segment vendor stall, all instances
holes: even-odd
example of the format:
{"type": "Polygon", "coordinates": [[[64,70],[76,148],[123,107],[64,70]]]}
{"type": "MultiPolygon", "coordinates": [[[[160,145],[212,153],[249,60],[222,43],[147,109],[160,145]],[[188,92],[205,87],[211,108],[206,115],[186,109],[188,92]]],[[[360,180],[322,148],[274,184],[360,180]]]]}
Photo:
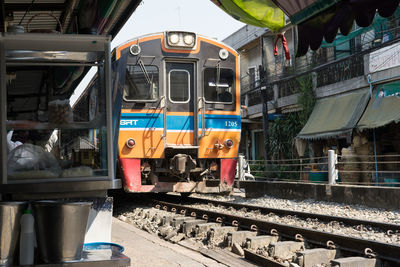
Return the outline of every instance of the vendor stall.
{"type": "MultiPolygon", "coordinates": [[[[110,38],[105,36],[45,34],[4,34],[0,38],[0,75],[1,86],[0,133],[1,137],[0,150],[0,193],[6,210],[17,202],[29,209],[28,204],[32,206],[38,243],[37,256],[34,261],[35,265],[64,263],[63,267],[78,264],[97,266],[129,266],[129,259],[113,247],[97,250],[89,249],[83,250],[83,242],[110,242],[111,233],[112,198],[107,197],[107,190],[121,187],[120,180],[115,179],[115,159],[113,146],[110,38]],[[96,85],[88,86],[87,72],[98,77],[96,85]],[[72,255],[65,250],[76,249],[72,255]],[[71,239],[72,233],[78,236],[71,239]]],[[[13,246],[18,246],[18,230],[10,240],[9,256],[1,254],[0,265],[18,264],[18,257],[14,257],[13,246]]],[[[18,228],[22,208],[15,208],[13,223],[18,228]]],[[[0,212],[4,216],[5,212],[0,212]]]]}

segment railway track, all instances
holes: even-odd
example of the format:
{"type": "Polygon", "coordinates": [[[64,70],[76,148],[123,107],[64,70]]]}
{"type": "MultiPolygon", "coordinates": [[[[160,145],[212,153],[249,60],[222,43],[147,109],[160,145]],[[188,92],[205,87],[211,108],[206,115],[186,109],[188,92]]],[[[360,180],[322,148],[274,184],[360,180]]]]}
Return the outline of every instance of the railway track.
{"type": "MultiPolygon", "coordinates": [[[[152,199],[153,208],[145,210],[136,210],[131,219],[147,219],[156,229],[151,230],[147,224],[141,224],[142,228],[150,232],[156,232],[167,239],[194,248],[212,258],[218,258],[224,264],[224,256],[214,250],[207,250],[194,244],[199,242],[211,248],[220,247],[228,248],[248,260],[258,265],[269,266],[303,266],[307,267],[316,264],[326,264],[321,266],[400,266],[400,246],[392,244],[326,232],[316,229],[312,229],[281,223],[279,221],[273,222],[249,216],[243,216],[233,210],[249,210],[256,209],[262,212],[280,214],[284,216],[297,216],[303,218],[316,218],[326,221],[331,220],[354,226],[359,225],[369,225],[370,222],[339,217],[314,214],[294,212],[256,207],[251,205],[236,204],[228,202],[215,201],[193,198],[182,198],[174,196],[164,195],[161,199],[152,199]],[[200,208],[192,204],[201,202],[207,205],[215,205],[226,207],[225,211],[216,211],[210,208],[200,208]],[[188,242],[192,239],[196,241],[188,242]]],[[[398,225],[375,222],[373,227],[392,232],[398,235],[398,225]]],[[[230,260],[229,266],[241,266],[244,262],[230,260]]]]}
{"type": "MultiPolygon", "coordinates": [[[[308,219],[308,218],[317,219],[323,222],[341,222],[349,226],[368,226],[382,230],[388,232],[389,234],[393,233],[400,232],[400,224],[387,223],[376,221],[364,220],[353,218],[327,215],[323,214],[304,212],[297,211],[286,209],[279,209],[266,207],[262,207],[254,205],[243,204],[235,203],[227,201],[221,201],[201,198],[193,197],[188,197],[184,199],[185,204],[212,204],[216,206],[220,206],[228,208],[233,208],[237,210],[257,211],[263,214],[270,214],[272,213],[281,216],[295,216],[299,218],[308,219]]],[[[164,195],[162,199],[176,203],[182,202],[182,197],[175,195],[164,195]]],[[[157,198],[160,200],[162,198],[157,198]]]]}

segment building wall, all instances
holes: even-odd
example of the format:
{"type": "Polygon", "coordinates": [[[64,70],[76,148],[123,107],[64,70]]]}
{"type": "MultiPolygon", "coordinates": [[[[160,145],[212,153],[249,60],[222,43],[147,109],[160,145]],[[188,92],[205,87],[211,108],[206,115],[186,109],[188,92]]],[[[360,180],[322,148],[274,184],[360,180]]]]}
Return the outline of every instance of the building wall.
{"type": "Polygon", "coordinates": [[[264,34],[269,31],[268,29],[264,28],[262,28],[250,25],[246,25],[234,33],[223,40],[223,42],[227,44],[233,48],[237,50],[239,50],[250,43],[264,34]]]}
{"type": "Polygon", "coordinates": [[[262,64],[262,57],[261,48],[259,44],[260,39],[257,39],[253,46],[247,49],[243,49],[240,53],[241,57],[241,76],[240,74],[241,79],[242,91],[243,93],[248,91],[255,86],[254,82],[260,79],[259,66],[263,65],[262,64]],[[249,69],[252,68],[252,70],[249,69]]]}
{"type": "MultiPolygon", "coordinates": [[[[367,32],[353,39],[343,42],[339,48],[334,46],[319,49],[315,51],[310,51],[303,57],[295,58],[296,42],[296,36],[297,32],[295,27],[289,29],[284,33],[292,60],[286,61],[281,40],[277,42],[278,56],[274,56],[274,47],[276,35],[264,29],[251,26],[245,26],[224,40],[233,47],[238,50],[241,55],[241,72],[242,98],[247,106],[247,119],[259,122],[252,127],[254,123],[249,123],[244,130],[247,134],[251,148],[250,156],[261,157],[253,151],[260,151],[264,140],[254,132],[262,129],[262,97],[259,90],[265,88],[272,96],[268,95],[268,113],[281,112],[291,112],[299,109],[297,102],[298,95],[296,79],[303,75],[312,75],[313,87],[317,99],[337,95],[344,94],[369,87],[368,78],[369,73],[371,80],[376,81],[399,78],[400,63],[391,68],[371,73],[369,67],[370,52],[364,49],[372,49],[385,44],[378,38],[374,32],[367,32]],[[248,76],[250,67],[255,67],[263,65],[267,75],[265,83],[260,86],[252,85],[248,76]],[[343,50],[344,45],[347,50],[343,50]]],[[[391,61],[396,61],[399,53],[392,53],[396,59],[391,57],[391,61]]]]}

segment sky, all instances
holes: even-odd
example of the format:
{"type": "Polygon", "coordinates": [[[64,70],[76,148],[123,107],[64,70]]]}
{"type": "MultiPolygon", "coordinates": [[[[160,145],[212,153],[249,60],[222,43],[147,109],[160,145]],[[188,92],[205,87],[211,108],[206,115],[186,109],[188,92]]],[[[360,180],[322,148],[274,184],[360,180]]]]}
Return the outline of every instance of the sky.
{"type": "Polygon", "coordinates": [[[142,35],[170,30],[179,30],[195,32],[195,33],[222,40],[245,25],[231,17],[209,0],[142,0],[142,2],[135,11],[117,35],[112,43],[112,48],[126,41],[142,35]]]}

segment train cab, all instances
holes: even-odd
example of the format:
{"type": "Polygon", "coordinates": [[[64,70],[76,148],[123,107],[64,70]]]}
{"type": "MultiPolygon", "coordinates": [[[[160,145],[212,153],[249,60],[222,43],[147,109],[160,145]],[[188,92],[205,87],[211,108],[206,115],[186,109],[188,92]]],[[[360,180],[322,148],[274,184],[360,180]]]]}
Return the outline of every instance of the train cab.
{"type": "Polygon", "coordinates": [[[121,94],[121,109],[118,138],[120,175],[124,181],[124,187],[127,192],[212,192],[231,191],[233,184],[236,167],[241,127],[240,115],[239,56],[235,50],[216,40],[188,32],[171,31],[136,38],[117,47],[114,54],[114,60],[120,64],[119,71],[125,74],[119,76],[124,82],[116,94],[121,94]]]}

